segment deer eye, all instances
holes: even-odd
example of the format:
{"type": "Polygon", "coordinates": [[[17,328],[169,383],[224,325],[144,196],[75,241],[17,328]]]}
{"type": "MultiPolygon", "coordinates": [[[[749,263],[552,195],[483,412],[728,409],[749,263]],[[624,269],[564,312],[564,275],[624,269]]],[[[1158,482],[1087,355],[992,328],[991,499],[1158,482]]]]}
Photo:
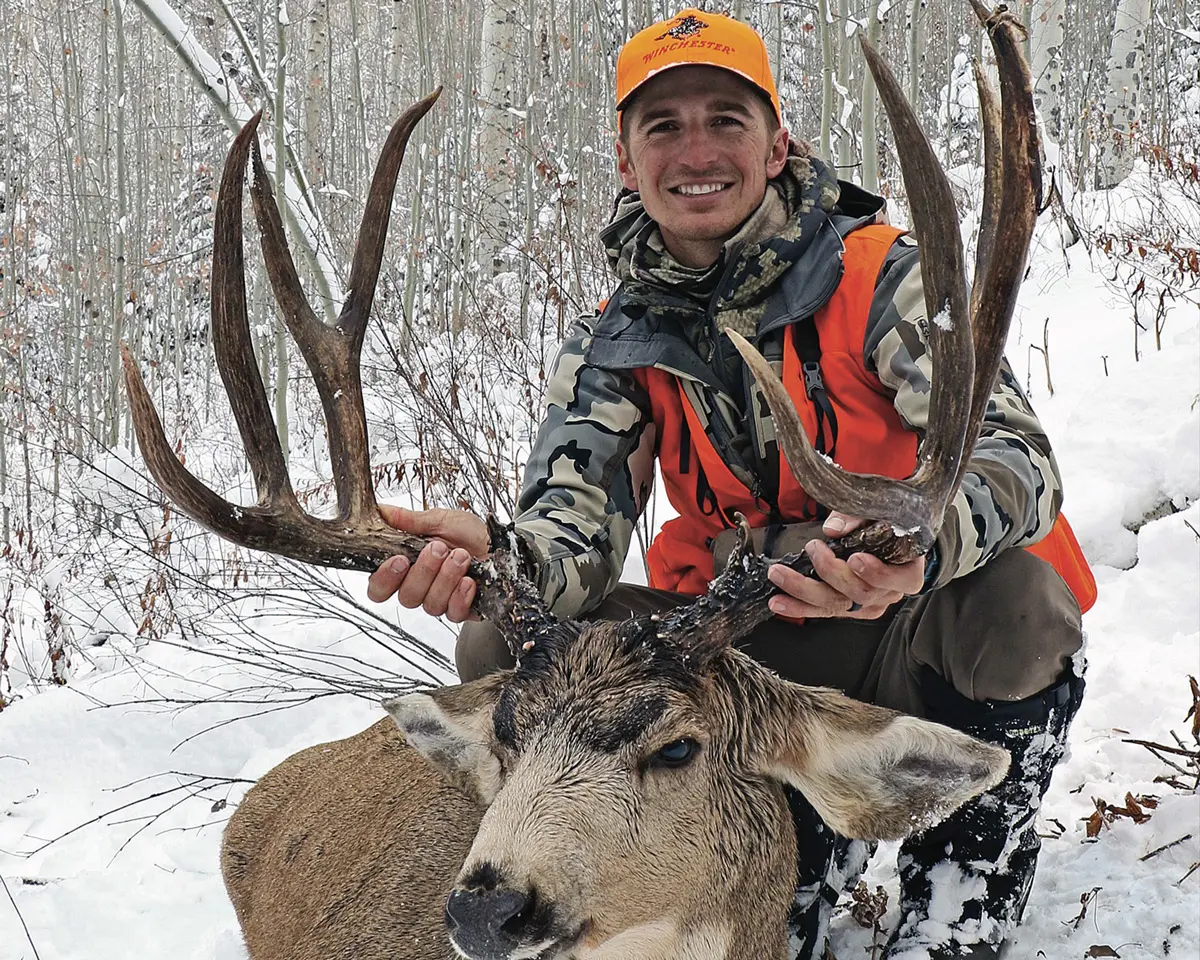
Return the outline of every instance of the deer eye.
{"type": "Polygon", "coordinates": [[[691,738],[681,738],[665,745],[654,753],[650,760],[650,766],[670,768],[680,768],[690,763],[699,752],[700,746],[698,742],[691,738]]]}

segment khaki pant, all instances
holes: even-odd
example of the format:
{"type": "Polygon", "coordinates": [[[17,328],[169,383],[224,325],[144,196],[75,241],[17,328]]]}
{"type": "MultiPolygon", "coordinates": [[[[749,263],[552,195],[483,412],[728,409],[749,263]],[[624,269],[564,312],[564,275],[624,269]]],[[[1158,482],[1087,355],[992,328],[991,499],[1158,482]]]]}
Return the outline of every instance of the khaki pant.
{"type": "MultiPolygon", "coordinates": [[[[803,684],[835,687],[856,698],[920,716],[926,713],[922,686],[931,671],[970,701],[1017,701],[1034,695],[1059,682],[1082,641],[1080,608],[1065,583],[1050,565],[1022,549],[1007,550],[982,568],[931,593],[896,604],[876,621],[812,619],[800,625],[772,618],[737,643],[740,648],[787,679],[803,684]]],[[[463,626],[456,648],[457,671],[465,682],[514,663],[504,641],[493,625],[474,621],[463,626]]],[[[668,609],[695,599],[687,595],[621,583],[585,620],[618,620],[668,609]]]]}

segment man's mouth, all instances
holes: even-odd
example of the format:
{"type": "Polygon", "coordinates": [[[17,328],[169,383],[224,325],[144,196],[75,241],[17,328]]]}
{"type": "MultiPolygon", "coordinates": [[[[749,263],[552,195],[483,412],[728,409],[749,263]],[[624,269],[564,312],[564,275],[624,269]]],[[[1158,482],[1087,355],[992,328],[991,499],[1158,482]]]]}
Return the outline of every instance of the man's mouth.
{"type": "Polygon", "coordinates": [[[732,185],[727,183],[713,182],[705,183],[684,184],[671,188],[671,192],[681,195],[688,196],[702,196],[717,193],[727,189],[732,185]]]}

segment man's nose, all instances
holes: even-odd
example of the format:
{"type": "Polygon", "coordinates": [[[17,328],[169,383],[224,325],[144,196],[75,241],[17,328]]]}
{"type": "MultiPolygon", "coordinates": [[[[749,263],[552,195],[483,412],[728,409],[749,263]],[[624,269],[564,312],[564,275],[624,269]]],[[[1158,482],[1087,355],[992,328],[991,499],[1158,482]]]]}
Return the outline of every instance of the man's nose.
{"type": "Polygon", "coordinates": [[[704,124],[699,126],[686,128],[680,142],[676,159],[686,166],[700,170],[710,167],[718,157],[717,144],[710,130],[704,124]]]}

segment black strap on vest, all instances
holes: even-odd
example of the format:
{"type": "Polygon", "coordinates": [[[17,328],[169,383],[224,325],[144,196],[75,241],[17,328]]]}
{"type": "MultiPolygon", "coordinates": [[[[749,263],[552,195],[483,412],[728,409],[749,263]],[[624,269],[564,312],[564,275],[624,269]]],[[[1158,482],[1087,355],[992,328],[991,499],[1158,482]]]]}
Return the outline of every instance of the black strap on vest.
{"type": "Polygon", "coordinates": [[[805,392],[816,412],[817,430],[814,447],[818,453],[832,457],[836,448],[838,429],[836,413],[826,391],[820,369],[821,350],[815,320],[811,317],[796,324],[795,329],[795,341],[802,372],[805,392]],[[828,425],[828,444],[826,440],[826,425],[828,425]]]}
{"type": "MultiPolygon", "coordinates": [[[[721,509],[715,494],[708,482],[702,465],[697,455],[696,460],[697,475],[696,492],[696,503],[702,515],[707,517],[718,513],[721,509]]],[[[689,473],[691,458],[691,443],[690,428],[685,415],[681,427],[679,471],[681,475],[689,473]]]]}

